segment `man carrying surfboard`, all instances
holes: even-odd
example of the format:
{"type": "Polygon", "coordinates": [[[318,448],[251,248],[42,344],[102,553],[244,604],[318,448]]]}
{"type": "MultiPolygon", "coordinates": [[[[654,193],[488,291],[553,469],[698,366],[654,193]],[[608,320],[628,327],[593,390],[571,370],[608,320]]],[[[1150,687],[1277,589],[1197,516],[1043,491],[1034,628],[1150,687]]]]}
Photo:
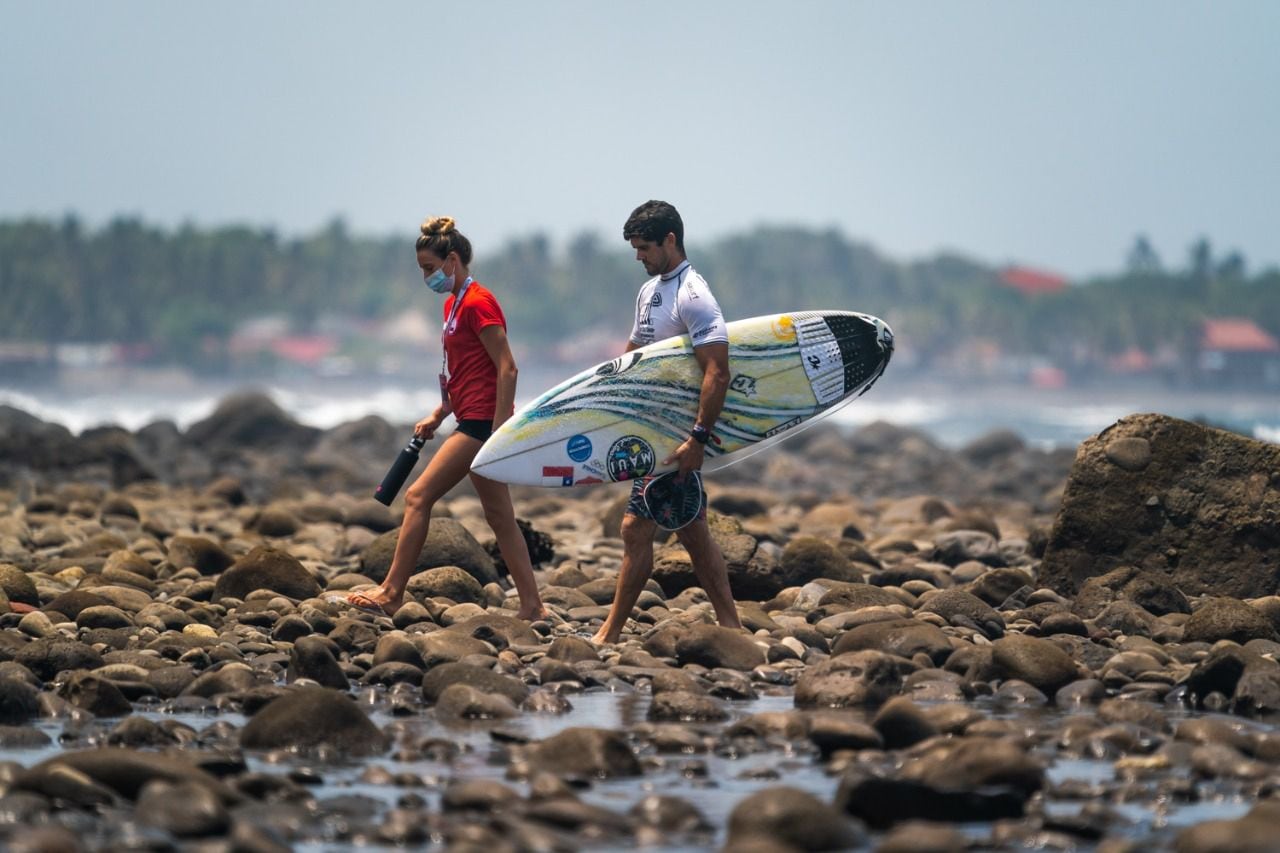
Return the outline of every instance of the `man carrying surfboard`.
{"type": "MultiPolygon", "coordinates": [[[[693,269],[684,252],[684,226],[678,211],[667,202],[651,200],[636,208],[623,226],[623,238],[629,241],[650,278],[638,291],[633,328],[626,352],[674,335],[690,335],[697,362],[703,373],[697,414],[687,438],[663,464],[678,463],[678,478],[688,477],[702,468],[706,443],[710,442],[729,387],[728,336],[723,315],[705,280],[693,269]]],[[[643,495],[649,478],[635,480],[622,525],[624,555],[610,612],[593,639],[596,644],[616,643],[653,569],[653,539],[657,523],[643,495]]],[[[697,579],[712,603],[718,622],[725,627],[741,628],[728,579],[727,565],[709,530],[704,505],[695,520],[676,531],[677,538],[689,553],[697,579]]]]}

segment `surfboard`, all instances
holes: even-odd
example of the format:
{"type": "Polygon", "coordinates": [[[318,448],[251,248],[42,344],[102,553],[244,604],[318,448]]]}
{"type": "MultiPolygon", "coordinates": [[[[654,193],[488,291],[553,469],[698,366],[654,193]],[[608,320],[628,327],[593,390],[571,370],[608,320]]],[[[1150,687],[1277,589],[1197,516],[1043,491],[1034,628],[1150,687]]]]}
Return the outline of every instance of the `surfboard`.
{"type": "MultiPolygon", "coordinates": [[[[485,477],[510,484],[569,487],[631,480],[675,468],[661,464],[688,436],[697,413],[702,377],[688,334],[655,342],[576,374],[525,405],[488,439],[474,460],[471,470],[485,477]]],[[[741,320],[728,323],[730,384],[711,442],[707,445],[703,471],[711,471],[730,463],[748,449],[766,446],[788,437],[804,424],[864,394],[883,373],[893,352],[893,332],[884,321],[869,315],[846,311],[803,311],[741,320]]]]}

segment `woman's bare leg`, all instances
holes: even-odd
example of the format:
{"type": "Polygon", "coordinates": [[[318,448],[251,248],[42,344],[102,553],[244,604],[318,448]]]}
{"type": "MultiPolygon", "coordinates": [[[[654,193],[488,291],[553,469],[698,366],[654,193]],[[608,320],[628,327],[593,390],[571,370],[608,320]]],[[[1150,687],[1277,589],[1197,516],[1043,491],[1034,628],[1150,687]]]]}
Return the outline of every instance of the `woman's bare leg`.
{"type": "Polygon", "coordinates": [[[521,618],[530,621],[547,617],[548,612],[540,597],[524,535],[518,525],[507,485],[471,473],[471,481],[482,503],[486,520],[495,533],[500,552],[519,594],[520,606],[517,615],[521,618]]]}
{"type": "Polygon", "coordinates": [[[385,579],[377,588],[358,594],[380,606],[389,614],[393,613],[401,606],[406,586],[428,537],[431,511],[435,503],[467,475],[472,461],[481,447],[481,442],[456,431],[443,443],[432,457],[424,471],[410,487],[405,496],[405,512],[392,564],[385,579]]]}

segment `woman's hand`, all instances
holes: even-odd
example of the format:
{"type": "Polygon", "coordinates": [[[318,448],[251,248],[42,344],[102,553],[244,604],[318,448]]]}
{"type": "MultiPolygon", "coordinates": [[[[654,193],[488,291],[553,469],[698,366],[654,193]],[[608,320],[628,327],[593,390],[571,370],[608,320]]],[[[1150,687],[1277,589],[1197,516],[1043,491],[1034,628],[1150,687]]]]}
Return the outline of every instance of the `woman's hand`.
{"type": "Polygon", "coordinates": [[[442,420],[438,415],[433,413],[432,415],[420,421],[415,425],[414,434],[424,440],[430,440],[434,438],[435,431],[440,427],[442,420]]]}

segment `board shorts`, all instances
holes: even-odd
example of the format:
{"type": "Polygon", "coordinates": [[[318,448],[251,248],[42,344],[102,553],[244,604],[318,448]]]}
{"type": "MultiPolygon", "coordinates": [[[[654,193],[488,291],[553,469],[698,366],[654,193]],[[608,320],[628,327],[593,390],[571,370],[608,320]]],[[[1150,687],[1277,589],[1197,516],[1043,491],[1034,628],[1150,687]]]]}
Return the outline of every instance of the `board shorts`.
{"type": "Polygon", "coordinates": [[[457,421],[455,431],[477,440],[483,443],[493,434],[492,419],[463,419],[457,421]]]}
{"type": "MultiPolygon", "coordinates": [[[[648,476],[634,480],[632,488],[624,515],[633,515],[653,522],[653,517],[645,503],[643,496],[645,487],[654,477],[648,476]]],[[[694,521],[704,521],[707,517],[707,509],[706,502],[704,499],[702,507],[694,521]]]]}

